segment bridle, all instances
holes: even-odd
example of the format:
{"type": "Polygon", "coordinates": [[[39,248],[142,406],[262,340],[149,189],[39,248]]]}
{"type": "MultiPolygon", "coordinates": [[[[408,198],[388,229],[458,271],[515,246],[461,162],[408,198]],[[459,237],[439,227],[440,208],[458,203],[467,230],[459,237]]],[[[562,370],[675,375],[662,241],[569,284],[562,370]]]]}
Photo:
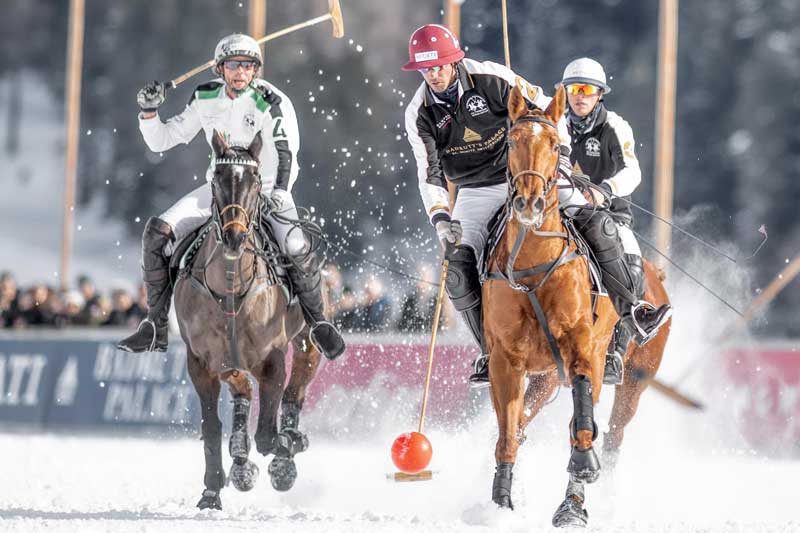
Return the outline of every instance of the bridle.
{"type": "MultiPolygon", "coordinates": [[[[507,178],[509,182],[509,192],[510,204],[513,206],[517,198],[520,198],[517,193],[517,180],[524,176],[533,176],[542,181],[543,187],[542,197],[548,198],[553,188],[557,184],[558,170],[558,165],[557,163],[552,174],[549,178],[539,171],[529,169],[520,171],[512,176],[507,166],[507,178]]],[[[507,143],[510,144],[510,133],[522,123],[524,122],[533,124],[538,123],[551,127],[557,131],[557,127],[555,123],[544,116],[540,115],[526,115],[517,119],[509,132],[507,143]]],[[[542,221],[553,213],[557,211],[558,203],[558,198],[543,209],[542,221]]]]}
{"type": "MultiPolygon", "coordinates": [[[[212,216],[220,229],[220,233],[224,233],[230,226],[240,226],[248,235],[253,229],[253,224],[250,215],[245,207],[237,203],[227,204],[221,211],[215,198],[212,203],[212,216]],[[244,216],[245,221],[243,224],[237,217],[223,224],[222,221],[223,215],[229,211],[240,211],[244,216]]],[[[216,166],[230,165],[254,167],[258,170],[259,164],[255,159],[237,158],[220,158],[215,161],[216,166]]],[[[257,177],[260,190],[261,184],[260,179],[257,177]]],[[[260,212],[257,207],[256,212],[260,212]]]]}

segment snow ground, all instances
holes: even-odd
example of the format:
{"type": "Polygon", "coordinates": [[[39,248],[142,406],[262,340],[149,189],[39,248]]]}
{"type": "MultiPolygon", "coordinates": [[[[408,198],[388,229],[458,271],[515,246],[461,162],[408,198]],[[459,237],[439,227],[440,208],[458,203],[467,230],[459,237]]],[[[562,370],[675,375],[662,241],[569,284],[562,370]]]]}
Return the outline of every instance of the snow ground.
{"type": "MultiPolygon", "coordinates": [[[[201,511],[194,508],[202,490],[203,459],[201,442],[191,438],[153,440],[130,436],[72,436],[64,434],[0,433],[0,454],[4,459],[4,483],[0,491],[0,530],[11,531],[242,531],[263,528],[280,532],[399,531],[551,531],[550,520],[564,493],[568,455],[566,427],[570,409],[570,395],[564,391],[534,423],[527,443],[521,448],[515,472],[513,495],[516,511],[498,510],[490,501],[496,428],[490,405],[481,417],[459,431],[430,427],[426,432],[434,446],[434,481],[396,484],[385,477],[393,470],[388,452],[394,436],[414,426],[412,420],[392,420],[376,432],[354,427],[338,438],[320,426],[313,412],[300,423],[311,439],[311,449],[297,458],[299,478],[289,493],[276,493],[271,487],[266,473],[268,460],[252,452],[263,475],[250,493],[237,493],[231,486],[222,492],[223,512],[201,511]]],[[[742,446],[711,423],[708,415],[689,412],[652,393],[644,396],[638,417],[629,428],[620,462],[613,477],[606,476],[586,490],[591,532],[800,532],[795,493],[795,478],[800,475],[800,463],[766,458],[742,446]]],[[[606,424],[611,396],[605,396],[597,412],[601,429],[606,424]]]]}

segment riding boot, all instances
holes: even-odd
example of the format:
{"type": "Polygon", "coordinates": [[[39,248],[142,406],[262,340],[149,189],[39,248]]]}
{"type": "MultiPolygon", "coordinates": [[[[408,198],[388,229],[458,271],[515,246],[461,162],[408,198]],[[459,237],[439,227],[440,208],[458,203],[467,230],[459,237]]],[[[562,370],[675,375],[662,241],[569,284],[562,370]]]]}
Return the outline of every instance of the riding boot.
{"type": "Polygon", "coordinates": [[[620,325],[629,329],[640,347],[650,340],[670,317],[672,312],[671,306],[665,304],[658,308],[640,299],[636,289],[643,284],[637,282],[634,276],[643,271],[633,272],[626,261],[616,225],[608,212],[600,210],[595,211],[583,210],[574,217],[577,228],[592,249],[603,275],[603,283],[620,318],[620,325]]]}
{"type": "Polygon", "coordinates": [[[489,385],[488,362],[488,355],[486,351],[482,323],[482,312],[481,287],[479,279],[476,255],[471,247],[464,245],[454,246],[446,252],[449,265],[446,280],[446,290],[456,310],[460,312],[477,345],[480,349],[480,353],[474,363],[474,373],[469,377],[470,385],[475,388],[485,387],[489,385]]]}
{"type": "MultiPolygon", "coordinates": [[[[623,326],[622,320],[618,320],[615,326],[613,335],[608,348],[605,363],[603,384],[620,385],[624,380],[624,358],[633,335],[631,329],[623,326]]],[[[634,293],[639,300],[643,299],[645,292],[645,281],[642,258],[638,255],[625,253],[624,256],[632,278],[634,293]]]]}
{"type": "Polygon", "coordinates": [[[171,305],[172,287],[169,272],[169,260],[164,254],[164,249],[167,244],[175,239],[171,226],[166,222],[156,217],[151,217],[145,227],[142,244],[142,267],[148,307],[147,317],[139,325],[136,332],[118,343],[117,348],[122,351],[138,353],[145,352],[166,352],[168,345],[168,313],[171,305]]]}
{"type": "Polygon", "coordinates": [[[294,264],[288,271],[291,283],[298,298],[306,321],[310,328],[309,339],[329,359],[335,359],[344,353],[346,346],[341,334],[333,324],[324,318],[324,303],[321,288],[321,280],[319,264],[315,253],[308,253],[302,262],[294,264]]]}

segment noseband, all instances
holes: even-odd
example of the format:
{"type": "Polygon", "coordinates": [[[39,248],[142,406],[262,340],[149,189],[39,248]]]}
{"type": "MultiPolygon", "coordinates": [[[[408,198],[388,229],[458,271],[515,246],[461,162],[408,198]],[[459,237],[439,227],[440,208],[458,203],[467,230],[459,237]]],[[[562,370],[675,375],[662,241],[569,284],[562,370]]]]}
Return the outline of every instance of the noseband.
{"type": "MultiPolygon", "coordinates": [[[[225,213],[230,210],[237,210],[244,214],[245,222],[244,224],[238,220],[234,219],[222,225],[221,230],[224,233],[230,226],[240,226],[245,232],[249,232],[251,228],[251,221],[250,216],[246,209],[241,205],[235,203],[227,205],[220,211],[217,204],[214,200],[214,210],[218,223],[222,224],[222,218],[225,213]]],[[[257,169],[259,166],[258,162],[252,159],[236,158],[221,158],[216,160],[215,164],[218,166],[225,165],[249,166],[257,169]]]]}

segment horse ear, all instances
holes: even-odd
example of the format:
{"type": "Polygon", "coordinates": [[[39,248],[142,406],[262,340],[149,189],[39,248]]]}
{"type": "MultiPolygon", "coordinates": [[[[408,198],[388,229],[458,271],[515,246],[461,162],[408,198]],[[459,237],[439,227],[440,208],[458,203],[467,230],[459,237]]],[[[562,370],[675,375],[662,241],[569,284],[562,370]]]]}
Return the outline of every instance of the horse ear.
{"type": "Polygon", "coordinates": [[[565,110],[566,100],[565,90],[563,84],[559,84],[557,87],[556,92],[550,103],[545,111],[545,115],[551,120],[556,123],[561,119],[565,110]]]}
{"type": "Polygon", "coordinates": [[[247,150],[250,155],[257,160],[260,157],[263,141],[261,130],[255,136],[252,141],[247,150]]]}
{"type": "Polygon", "coordinates": [[[518,85],[515,85],[511,91],[508,102],[508,108],[509,116],[512,122],[516,121],[520,117],[526,114],[528,110],[526,102],[518,85]]]}
{"type": "Polygon", "coordinates": [[[211,143],[216,157],[219,158],[223,156],[225,152],[228,148],[228,146],[222,134],[215,129],[214,128],[212,135],[211,143]]]}

